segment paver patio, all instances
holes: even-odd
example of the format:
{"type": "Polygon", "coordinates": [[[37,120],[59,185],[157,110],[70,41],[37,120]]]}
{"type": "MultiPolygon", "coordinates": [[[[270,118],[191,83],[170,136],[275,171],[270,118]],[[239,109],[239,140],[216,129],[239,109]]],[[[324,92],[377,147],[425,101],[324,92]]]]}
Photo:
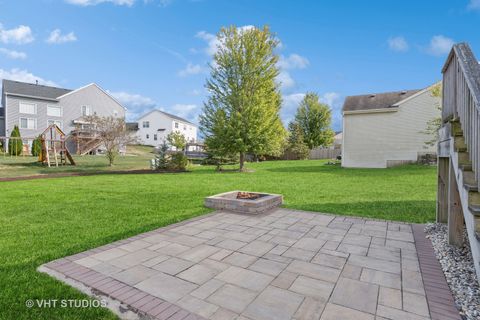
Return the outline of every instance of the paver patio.
{"type": "Polygon", "coordinates": [[[192,319],[196,318],[219,319],[311,319],[374,320],[433,319],[427,301],[411,224],[397,223],[282,209],[277,209],[268,213],[256,216],[219,212],[156,230],[92,250],[46,264],[39,269],[72,284],[84,284],[98,294],[110,297],[123,303],[125,308],[160,319],[192,319]]]}

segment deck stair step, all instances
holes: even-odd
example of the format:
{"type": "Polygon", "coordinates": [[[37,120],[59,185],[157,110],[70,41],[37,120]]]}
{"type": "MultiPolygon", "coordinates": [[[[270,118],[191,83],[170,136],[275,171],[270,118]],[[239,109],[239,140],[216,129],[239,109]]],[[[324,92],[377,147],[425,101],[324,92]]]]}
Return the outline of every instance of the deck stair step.
{"type": "Polygon", "coordinates": [[[471,163],[468,163],[464,164],[459,164],[460,169],[464,172],[468,171],[472,171],[472,165],[471,163]]]}
{"type": "Polygon", "coordinates": [[[464,171],[463,174],[463,178],[464,186],[467,191],[478,192],[478,184],[477,184],[475,179],[475,175],[473,171],[464,171]]]}
{"type": "Polygon", "coordinates": [[[480,207],[480,193],[475,191],[469,191],[468,194],[468,205],[479,205],[480,207]]]}
{"type": "Polygon", "coordinates": [[[471,212],[474,216],[476,216],[480,217],[480,205],[470,204],[472,205],[468,205],[470,206],[468,207],[471,212]]]}
{"type": "Polygon", "coordinates": [[[457,153],[458,155],[458,161],[459,165],[470,164],[471,166],[470,156],[469,158],[469,153],[465,151],[462,151],[457,153]]]}
{"type": "Polygon", "coordinates": [[[463,131],[461,127],[461,125],[458,119],[456,119],[450,121],[451,125],[452,136],[457,137],[463,137],[463,131]]]}
{"type": "Polygon", "coordinates": [[[467,150],[467,146],[465,142],[465,140],[463,136],[455,136],[454,139],[454,147],[457,152],[466,152],[467,150]]]}

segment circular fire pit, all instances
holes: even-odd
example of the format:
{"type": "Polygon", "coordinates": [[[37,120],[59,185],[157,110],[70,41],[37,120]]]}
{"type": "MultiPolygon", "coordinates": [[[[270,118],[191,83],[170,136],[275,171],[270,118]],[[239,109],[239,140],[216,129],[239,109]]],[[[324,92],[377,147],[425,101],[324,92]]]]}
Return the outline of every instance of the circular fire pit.
{"type": "Polygon", "coordinates": [[[241,213],[258,214],[279,206],[283,203],[283,199],[282,195],[274,194],[240,191],[230,191],[232,192],[223,193],[205,198],[205,206],[211,208],[219,210],[227,210],[241,213]]]}

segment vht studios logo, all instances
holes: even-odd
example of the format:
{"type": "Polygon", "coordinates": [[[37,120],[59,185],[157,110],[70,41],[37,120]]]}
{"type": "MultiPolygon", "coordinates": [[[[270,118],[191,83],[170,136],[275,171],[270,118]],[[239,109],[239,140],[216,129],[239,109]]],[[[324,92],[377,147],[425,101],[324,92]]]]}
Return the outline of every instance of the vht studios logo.
{"type": "Polygon", "coordinates": [[[26,300],[25,304],[27,308],[37,307],[40,308],[89,308],[106,307],[107,305],[106,301],[102,300],[75,299],[30,299],[26,300]]]}

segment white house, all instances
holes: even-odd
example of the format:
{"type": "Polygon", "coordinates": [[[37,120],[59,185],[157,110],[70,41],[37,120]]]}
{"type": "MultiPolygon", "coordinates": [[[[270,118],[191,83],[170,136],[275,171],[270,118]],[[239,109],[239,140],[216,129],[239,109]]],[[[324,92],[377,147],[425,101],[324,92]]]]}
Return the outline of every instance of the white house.
{"type": "Polygon", "coordinates": [[[162,144],[165,140],[168,134],[174,131],[178,132],[184,135],[188,143],[193,143],[197,142],[197,126],[189,121],[178,116],[155,109],[140,117],[137,121],[138,125],[137,138],[140,143],[157,147],[162,144]]]}
{"type": "Polygon", "coordinates": [[[425,133],[427,122],[440,116],[440,98],[432,96],[430,87],[424,89],[352,96],[347,97],[344,103],[343,112],[342,167],[384,168],[415,161],[423,154],[436,154],[436,146],[428,146],[424,143],[433,137],[425,133]]]}

